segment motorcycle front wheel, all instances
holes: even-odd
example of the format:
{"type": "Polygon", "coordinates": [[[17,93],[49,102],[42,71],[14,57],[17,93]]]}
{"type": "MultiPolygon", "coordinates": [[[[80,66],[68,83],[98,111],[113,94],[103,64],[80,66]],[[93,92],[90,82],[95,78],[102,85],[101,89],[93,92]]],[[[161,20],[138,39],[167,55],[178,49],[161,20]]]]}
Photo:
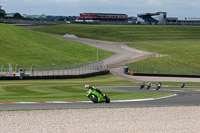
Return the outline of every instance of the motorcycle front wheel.
{"type": "Polygon", "coordinates": [[[90,97],[89,95],[89,99],[94,103],[98,103],[98,99],[95,95],[91,95],[90,97]]]}

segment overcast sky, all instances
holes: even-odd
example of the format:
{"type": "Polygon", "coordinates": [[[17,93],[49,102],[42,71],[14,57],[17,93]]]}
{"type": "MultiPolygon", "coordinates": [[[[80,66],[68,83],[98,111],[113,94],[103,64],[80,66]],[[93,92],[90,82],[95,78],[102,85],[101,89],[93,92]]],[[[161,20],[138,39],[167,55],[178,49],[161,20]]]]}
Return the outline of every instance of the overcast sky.
{"type": "Polygon", "coordinates": [[[168,13],[167,16],[170,17],[176,17],[180,18],[189,17],[200,17],[200,0],[0,0],[0,5],[2,5],[4,10],[8,13],[13,13],[18,12],[22,14],[41,15],[41,14],[52,15],[74,16],[78,16],[80,12],[81,13],[91,12],[108,13],[124,13],[129,15],[130,16],[137,16],[138,13],[155,12],[160,11],[164,11],[168,13]]]}

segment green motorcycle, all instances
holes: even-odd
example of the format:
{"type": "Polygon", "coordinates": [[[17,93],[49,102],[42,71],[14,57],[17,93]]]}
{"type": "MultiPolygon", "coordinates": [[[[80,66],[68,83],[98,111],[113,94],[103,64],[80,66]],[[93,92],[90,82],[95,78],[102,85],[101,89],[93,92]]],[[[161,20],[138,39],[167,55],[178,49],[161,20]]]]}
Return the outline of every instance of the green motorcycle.
{"type": "Polygon", "coordinates": [[[87,93],[86,96],[94,103],[101,103],[105,102],[106,103],[110,103],[110,101],[109,97],[104,94],[103,92],[96,88],[92,87],[91,87],[87,89],[87,93]]]}

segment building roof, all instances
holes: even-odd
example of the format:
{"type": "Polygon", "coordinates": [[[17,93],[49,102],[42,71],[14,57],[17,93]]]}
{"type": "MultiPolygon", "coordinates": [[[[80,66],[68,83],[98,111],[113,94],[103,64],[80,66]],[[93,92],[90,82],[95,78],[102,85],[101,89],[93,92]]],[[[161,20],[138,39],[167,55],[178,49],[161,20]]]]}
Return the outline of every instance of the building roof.
{"type": "Polygon", "coordinates": [[[113,13],[80,13],[80,15],[127,15],[127,14],[113,13]]]}

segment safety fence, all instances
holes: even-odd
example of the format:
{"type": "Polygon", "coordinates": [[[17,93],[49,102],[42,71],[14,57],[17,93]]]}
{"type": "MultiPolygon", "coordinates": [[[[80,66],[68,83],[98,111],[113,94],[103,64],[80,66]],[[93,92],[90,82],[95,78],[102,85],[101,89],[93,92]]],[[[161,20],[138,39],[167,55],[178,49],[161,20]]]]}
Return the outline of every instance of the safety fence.
{"type": "MultiPolygon", "coordinates": [[[[52,64],[50,65],[32,65],[26,66],[18,65],[12,65],[10,64],[7,66],[0,65],[0,75],[1,77],[6,76],[16,76],[20,77],[33,76],[51,76],[72,75],[80,75],[94,73],[106,70],[111,70],[109,69],[123,67],[127,65],[128,65],[128,70],[131,72],[136,73],[157,74],[161,74],[182,75],[200,75],[200,66],[190,63],[190,65],[177,66],[177,65],[160,66],[144,64],[140,65],[138,64],[130,65],[129,67],[128,63],[136,62],[137,61],[152,57],[162,57],[166,55],[150,54],[145,55],[136,57],[110,64],[104,65],[103,61],[88,63],[77,64],[65,65],[52,64]]],[[[182,64],[184,63],[180,63],[178,64],[182,64]]]]}
{"type": "Polygon", "coordinates": [[[109,64],[105,66],[107,69],[118,68],[118,67],[122,67],[127,64],[130,63],[138,61],[143,60],[147,58],[161,56],[163,55],[152,54],[148,54],[146,55],[140,56],[132,58],[125,60],[115,63],[109,64]]]}
{"type": "Polygon", "coordinates": [[[49,76],[68,75],[79,75],[92,73],[99,72],[105,70],[104,63],[103,61],[98,61],[100,62],[88,63],[81,64],[63,65],[58,65],[54,64],[48,65],[33,65],[27,66],[17,65],[19,64],[12,66],[14,65],[8,64],[10,65],[6,66],[1,65],[0,68],[0,76],[18,76],[22,77],[31,76],[49,76]]]}
{"type": "Polygon", "coordinates": [[[200,75],[200,67],[199,65],[188,62],[178,62],[178,64],[183,64],[183,66],[171,65],[160,66],[147,64],[141,64],[143,65],[136,64],[129,66],[128,63],[131,63],[146,59],[146,58],[155,57],[162,57],[167,55],[157,54],[149,54],[147,55],[139,56],[132,59],[128,59],[123,61],[111,64],[106,65],[105,67],[108,69],[116,68],[121,67],[128,66],[128,70],[134,73],[138,73],[153,74],[163,74],[180,75],[200,75]]]}
{"type": "Polygon", "coordinates": [[[128,70],[135,73],[139,73],[154,74],[163,74],[180,75],[200,75],[200,67],[190,66],[159,66],[153,65],[155,66],[151,65],[142,65],[134,64],[136,65],[128,66],[128,70]]]}

